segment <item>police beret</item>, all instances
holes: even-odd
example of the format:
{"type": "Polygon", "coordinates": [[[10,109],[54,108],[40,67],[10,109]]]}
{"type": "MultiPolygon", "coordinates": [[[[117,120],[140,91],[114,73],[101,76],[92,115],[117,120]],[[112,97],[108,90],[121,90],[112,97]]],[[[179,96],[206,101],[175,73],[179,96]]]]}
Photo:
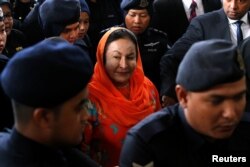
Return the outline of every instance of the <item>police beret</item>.
{"type": "Polygon", "coordinates": [[[91,77],[93,72],[93,68],[90,59],[86,52],[79,48],[58,37],[52,37],[44,40],[37,44],[16,53],[8,63],[1,74],[1,82],[4,92],[12,99],[23,104],[33,107],[54,107],[77,95],[83,88],[85,88],[91,77]]]}
{"type": "Polygon", "coordinates": [[[0,5],[2,5],[7,4],[12,11],[12,6],[9,0],[0,0],[0,5]]]}
{"type": "Polygon", "coordinates": [[[44,33],[45,37],[59,36],[66,26],[75,23],[79,21],[80,13],[80,4],[79,0],[47,0],[43,2],[39,9],[39,16],[41,27],[44,33]]]}
{"type": "Polygon", "coordinates": [[[244,75],[244,67],[242,58],[238,51],[237,46],[232,43],[232,42],[224,40],[218,39],[211,40],[203,41],[193,44],[184,57],[179,67],[176,80],[176,83],[181,85],[187,89],[187,90],[195,92],[200,91],[207,90],[217,85],[227,83],[234,82],[241,79],[244,75]]]}
{"type": "Polygon", "coordinates": [[[88,5],[85,0],[80,0],[80,2],[81,12],[85,12],[89,14],[90,16],[90,11],[88,5]]]}
{"type": "Polygon", "coordinates": [[[131,9],[147,9],[152,6],[152,4],[150,0],[122,0],[121,5],[121,9],[122,9],[126,11],[130,10],[131,9]]]}

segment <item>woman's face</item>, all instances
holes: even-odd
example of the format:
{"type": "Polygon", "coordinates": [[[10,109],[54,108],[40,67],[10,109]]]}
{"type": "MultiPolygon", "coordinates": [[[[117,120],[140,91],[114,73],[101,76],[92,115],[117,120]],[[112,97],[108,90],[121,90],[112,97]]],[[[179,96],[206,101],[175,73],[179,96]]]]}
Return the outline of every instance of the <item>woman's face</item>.
{"type": "Polygon", "coordinates": [[[125,17],[125,23],[127,28],[135,34],[138,35],[143,33],[149,25],[150,21],[150,16],[147,10],[146,9],[142,9],[138,10],[130,9],[125,17]]]}
{"type": "Polygon", "coordinates": [[[130,78],[132,75],[135,68],[136,68],[137,62],[136,56],[137,52],[135,44],[129,39],[127,38],[122,38],[112,42],[107,46],[105,68],[107,73],[110,78],[114,84],[114,85],[118,87],[122,87],[128,85],[129,83],[130,78]]]}
{"type": "Polygon", "coordinates": [[[78,37],[80,38],[84,38],[85,34],[86,35],[89,28],[89,16],[87,12],[82,12],[80,13],[79,26],[79,32],[78,37]]]}
{"type": "Polygon", "coordinates": [[[1,4],[2,11],[3,9],[4,18],[5,30],[8,36],[10,34],[13,26],[13,19],[11,11],[8,5],[6,4],[2,5],[1,4]]]}
{"type": "Polygon", "coordinates": [[[7,35],[5,29],[5,25],[3,21],[0,21],[0,52],[1,54],[4,49],[6,44],[7,35]]]}

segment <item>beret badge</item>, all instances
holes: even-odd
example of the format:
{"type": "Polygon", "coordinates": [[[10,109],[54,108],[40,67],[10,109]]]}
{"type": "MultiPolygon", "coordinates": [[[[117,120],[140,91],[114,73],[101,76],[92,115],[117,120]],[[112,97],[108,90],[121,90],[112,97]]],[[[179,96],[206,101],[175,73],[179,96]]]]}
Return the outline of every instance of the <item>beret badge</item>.
{"type": "Polygon", "coordinates": [[[144,8],[148,6],[149,4],[148,0],[141,0],[139,6],[139,7],[144,8]]]}

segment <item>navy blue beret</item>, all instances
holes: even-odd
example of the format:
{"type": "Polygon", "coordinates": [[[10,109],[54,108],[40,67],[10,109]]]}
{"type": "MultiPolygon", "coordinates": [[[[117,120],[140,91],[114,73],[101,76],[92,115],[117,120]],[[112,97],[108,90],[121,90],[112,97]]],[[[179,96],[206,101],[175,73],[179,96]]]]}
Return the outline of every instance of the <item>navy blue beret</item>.
{"type": "Polygon", "coordinates": [[[9,5],[7,6],[11,9],[9,10],[12,10],[12,6],[9,0],[0,0],[0,5],[5,5],[3,4],[9,5]]]}
{"type": "Polygon", "coordinates": [[[79,0],[80,2],[81,12],[87,12],[88,14],[89,16],[90,14],[90,10],[88,6],[88,5],[85,0],[79,0]]]}
{"type": "Polygon", "coordinates": [[[33,107],[53,107],[61,104],[74,96],[87,86],[93,72],[93,66],[86,52],[79,48],[58,37],[53,37],[44,40],[35,45],[16,53],[8,63],[1,74],[1,82],[4,92],[12,99],[20,103],[33,107]]]}
{"type": "Polygon", "coordinates": [[[186,89],[190,91],[197,92],[207,90],[217,85],[227,83],[234,82],[240,80],[244,75],[244,65],[242,57],[239,53],[236,45],[235,45],[230,41],[219,39],[215,39],[211,40],[203,41],[193,44],[184,57],[179,67],[176,80],[176,83],[182,85],[186,89]]]}
{"type": "Polygon", "coordinates": [[[39,19],[41,26],[42,29],[44,33],[45,37],[59,36],[66,26],[75,23],[79,21],[80,13],[80,4],[79,0],[47,0],[43,2],[39,9],[39,19]]]}
{"type": "Polygon", "coordinates": [[[125,10],[126,11],[130,10],[131,9],[148,9],[152,7],[152,3],[151,1],[153,0],[122,0],[121,5],[121,9],[125,10]]]}

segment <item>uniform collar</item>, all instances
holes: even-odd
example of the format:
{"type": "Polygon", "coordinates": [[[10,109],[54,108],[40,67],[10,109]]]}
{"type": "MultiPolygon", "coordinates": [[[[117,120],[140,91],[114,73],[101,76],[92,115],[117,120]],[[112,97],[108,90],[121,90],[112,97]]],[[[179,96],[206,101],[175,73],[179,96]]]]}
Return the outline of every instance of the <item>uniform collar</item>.
{"type": "Polygon", "coordinates": [[[25,161],[35,162],[42,161],[46,163],[57,164],[60,166],[60,164],[62,165],[66,163],[65,159],[62,155],[62,151],[60,150],[54,149],[41,144],[34,141],[24,136],[20,133],[14,128],[13,129],[10,133],[9,144],[9,148],[13,148],[15,149],[10,151],[16,156],[21,157],[25,161]]]}
{"type": "Polygon", "coordinates": [[[183,108],[179,105],[178,114],[180,118],[182,124],[184,128],[184,131],[185,135],[187,138],[188,145],[186,146],[191,147],[187,149],[191,151],[192,152],[194,152],[200,149],[205,143],[205,142],[204,138],[191,127],[188,123],[185,117],[183,108]]]}

